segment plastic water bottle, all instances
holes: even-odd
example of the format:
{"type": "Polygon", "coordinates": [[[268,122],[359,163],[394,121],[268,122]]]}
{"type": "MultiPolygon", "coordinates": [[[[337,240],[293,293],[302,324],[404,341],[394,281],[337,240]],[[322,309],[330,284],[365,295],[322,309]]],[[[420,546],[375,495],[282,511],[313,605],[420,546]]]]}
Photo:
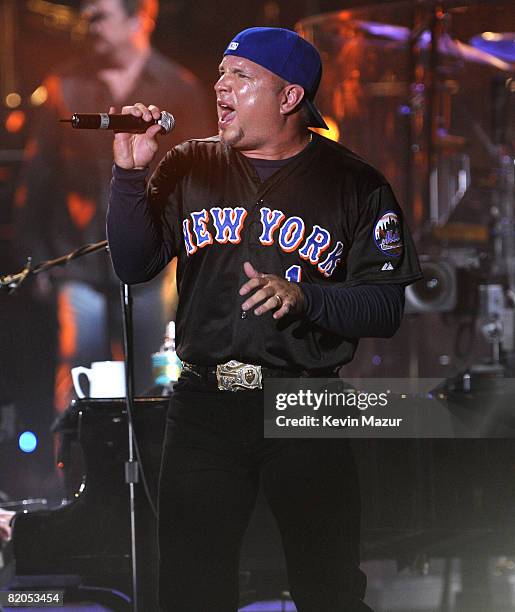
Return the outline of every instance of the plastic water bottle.
{"type": "Polygon", "coordinates": [[[164,340],[163,344],[158,352],[152,354],[152,368],[153,378],[156,385],[167,387],[171,389],[179,377],[182,369],[182,364],[175,351],[175,323],[171,321],[166,325],[164,340]]]}

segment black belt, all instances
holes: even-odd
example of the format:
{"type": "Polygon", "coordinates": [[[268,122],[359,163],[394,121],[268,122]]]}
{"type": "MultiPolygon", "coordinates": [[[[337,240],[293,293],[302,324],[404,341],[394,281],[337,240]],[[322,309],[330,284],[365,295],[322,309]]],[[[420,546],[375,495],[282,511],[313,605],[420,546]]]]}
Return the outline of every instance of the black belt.
{"type": "MultiPolygon", "coordinates": [[[[267,368],[262,366],[261,370],[264,378],[270,377],[285,378],[291,378],[306,377],[308,373],[298,371],[267,368]]],[[[191,371],[200,376],[207,379],[216,378],[216,366],[204,366],[193,364],[183,363],[183,369],[191,371]]]]}
{"type": "Polygon", "coordinates": [[[292,370],[276,369],[250,364],[246,364],[232,360],[225,364],[205,366],[183,362],[183,372],[186,373],[190,372],[207,382],[216,381],[220,390],[226,390],[235,391],[249,389],[258,389],[262,388],[262,380],[265,378],[296,378],[306,376],[305,372],[292,370]]]}

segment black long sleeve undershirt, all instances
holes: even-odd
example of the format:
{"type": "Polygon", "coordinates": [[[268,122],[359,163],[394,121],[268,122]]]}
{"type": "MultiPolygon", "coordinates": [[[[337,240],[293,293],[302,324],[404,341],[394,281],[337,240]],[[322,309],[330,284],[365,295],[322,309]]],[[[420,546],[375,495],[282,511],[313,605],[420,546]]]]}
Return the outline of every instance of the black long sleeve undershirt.
{"type": "Polygon", "coordinates": [[[306,298],[306,317],[311,321],[330,331],[347,338],[374,337],[390,337],[397,331],[402,318],[404,306],[404,287],[400,284],[386,284],[362,285],[349,287],[341,286],[324,286],[306,283],[299,283],[306,298]]]}
{"type": "MultiPolygon", "coordinates": [[[[108,235],[114,267],[119,277],[126,283],[136,283],[148,280],[164,266],[171,256],[168,247],[162,243],[159,228],[155,227],[154,221],[146,204],[145,183],[146,170],[128,171],[114,167],[108,218],[108,235]]],[[[305,318],[340,336],[349,338],[372,337],[391,337],[400,325],[404,306],[404,286],[400,284],[374,284],[346,287],[341,285],[328,286],[306,283],[299,283],[306,298],[305,318]]]]}

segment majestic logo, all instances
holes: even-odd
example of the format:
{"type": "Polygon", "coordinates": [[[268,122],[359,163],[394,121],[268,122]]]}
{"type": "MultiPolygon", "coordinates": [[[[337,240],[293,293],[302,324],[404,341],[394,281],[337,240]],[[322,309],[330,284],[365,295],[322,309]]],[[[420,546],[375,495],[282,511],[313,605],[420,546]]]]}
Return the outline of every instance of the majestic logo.
{"type": "Polygon", "coordinates": [[[231,50],[236,50],[238,48],[239,44],[240,43],[236,42],[232,41],[228,46],[228,49],[231,50]]]}
{"type": "Polygon", "coordinates": [[[392,211],[388,211],[382,215],[375,225],[374,230],[374,240],[377,247],[384,255],[391,256],[398,256],[402,253],[403,247],[401,232],[401,225],[398,215],[392,211]]]}
{"type": "Polygon", "coordinates": [[[385,262],[381,269],[382,271],[393,270],[394,270],[394,268],[390,262],[385,262]]]}

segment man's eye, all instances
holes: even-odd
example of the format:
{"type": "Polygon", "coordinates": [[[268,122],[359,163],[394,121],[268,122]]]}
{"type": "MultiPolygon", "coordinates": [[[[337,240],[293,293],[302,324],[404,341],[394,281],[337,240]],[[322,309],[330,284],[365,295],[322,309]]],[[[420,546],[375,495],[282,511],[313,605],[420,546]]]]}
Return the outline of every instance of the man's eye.
{"type": "Polygon", "coordinates": [[[107,15],[105,13],[99,12],[95,14],[94,14],[89,17],[89,24],[98,23],[106,20],[107,19],[107,15]]]}

